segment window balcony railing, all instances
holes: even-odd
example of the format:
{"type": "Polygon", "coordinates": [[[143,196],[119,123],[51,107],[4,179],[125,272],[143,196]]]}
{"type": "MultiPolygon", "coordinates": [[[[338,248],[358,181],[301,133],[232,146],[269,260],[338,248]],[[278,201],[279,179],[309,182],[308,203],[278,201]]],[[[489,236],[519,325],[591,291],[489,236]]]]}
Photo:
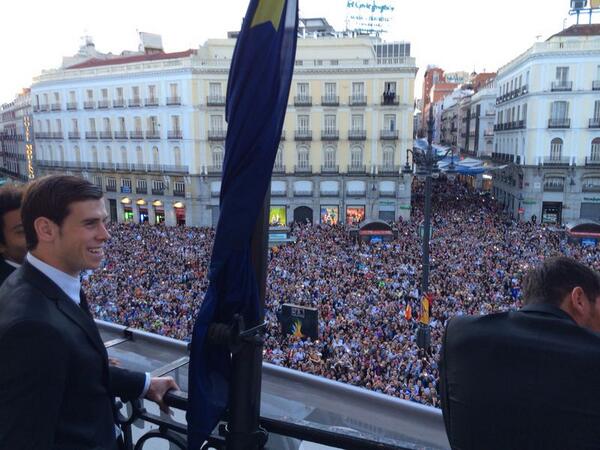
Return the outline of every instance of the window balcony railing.
{"type": "Polygon", "coordinates": [[[120,193],[128,194],[132,193],[132,189],[131,186],[121,186],[120,189],[120,193]]]}
{"type": "Polygon", "coordinates": [[[108,99],[98,100],[98,109],[106,109],[108,108],[110,103],[108,99]]]}
{"type": "Polygon", "coordinates": [[[312,140],[312,131],[310,130],[295,130],[295,134],[294,136],[296,141],[308,141],[312,140]]]}
{"type": "Polygon", "coordinates": [[[66,105],[66,109],[69,111],[73,111],[78,109],[78,105],[77,102],[68,102],[66,105]]]}
{"type": "Polygon", "coordinates": [[[492,130],[486,129],[488,130],[484,130],[483,135],[486,137],[493,137],[494,135],[494,130],[492,130]]]}
{"type": "Polygon", "coordinates": [[[600,80],[593,80],[592,83],[592,90],[600,90],[600,80]]]}
{"type": "Polygon", "coordinates": [[[131,131],[130,134],[130,139],[138,140],[142,140],[144,137],[143,132],[141,131],[131,131]]]}
{"type": "Polygon", "coordinates": [[[570,119],[568,118],[550,118],[548,121],[548,128],[570,128],[570,119]]]}
{"type": "Polygon", "coordinates": [[[400,105],[399,104],[399,99],[396,95],[395,93],[383,93],[381,101],[381,105],[388,106],[400,105]]]}
{"type": "Polygon", "coordinates": [[[81,138],[80,133],[77,131],[72,131],[68,132],[68,138],[71,140],[76,140],[81,138]]]}
{"type": "Polygon", "coordinates": [[[153,140],[160,140],[160,134],[158,131],[154,130],[155,131],[147,131],[146,134],[146,139],[153,140]]]}
{"type": "Polygon", "coordinates": [[[380,139],[383,140],[397,140],[399,135],[398,130],[381,130],[380,135],[380,139]]]}
{"type": "Polygon", "coordinates": [[[167,105],[170,106],[181,105],[181,97],[179,96],[170,96],[172,97],[167,97],[166,102],[167,105]]]}
{"type": "Polygon", "coordinates": [[[125,105],[125,101],[123,98],[120,98],[113,100],[113,107],[116,108],[123,108],[125,105]]]}
{"type": "Polygon", "coordinates": [[[39,111],[42,112],[48,112],[49,110],[49,105],[47,104],[41,104],[43,105],[39,105],[39,111]]]}
{"type": "Polygon", "coordinates": [[[338,174],[339,172],[339,166],[337,165],[321,165],[321,173],[324,174],[338,174]]]}
{"type": "Polygon", "coordinates": [[[348,131],[348,140],[366,140],[366,130],[362,130],[352,129],[348,131]]]}
{"type": "Polygon", "coordinates": [[[286,137],[286,135],[285,130],[282,130],[280,138],[281,141],[285,141],[286,137]]]}
{"type": "Polygon", "coordinates": [[[145,106],[158,106],[159,104],[159,102],[158,98],[152,97],[145,99],[145,106]]]}
{"type": "Polygon", "coordinates": [[[401,166],[397,165],[383,164],[385,165],[379,165],[378,168],[378,174],[381,175],[390,175],[394,176],[399,175],[400,171],[400,167],[401,166]]]}
{"type": "Polygon", "coordinates": [[[294,196],[301,197],[308,197],[312,196],[312,191],[310,190],[295,190],[294,192],[294,196]]]}
{"type": "Polygon", "coordinates": [[[321,133],[321,140],[339,140],[339,131],[337,130],[322,130],[321,133]]]}
{"type": "Polygon", "coordinates": [[[86,139],[93,140],[99,139],[98,138],[98,133],[95,131],[89,131],[85,133],[86,139]]]}
{"type": "Polygon", "coordinates": [[[87,100],[89,101],[84,101],[84,109],[90,110],[88,109],[94,109],[96,104],[95,101],[87,100]]]}
{"type": "Polygon", "coordinates": [[[152,195],[164,195],[164,191],[165,192],[164,188],[152,188],[151,193],[152,191],[152,195]]]}
{"type": "Polygon", "coordinates": [[[53,103],[51,106],[51,110],[54,111],[60,111],[61,109],[61,104],[59,103],[53,103]]]}
{"type": "Polygon", "coordinates": [[[273,168],[273,173],[276,174],[285,174],[285,167],[283,164],[277,165],[279,164],[275,164],[275,165],[273,168]]]}
{"type": "Polygon", "coordinates": [[[304,95],[294,96],[294,105],[297,106],[311,106],[312,104],[312,97],[310,96],[304,95]]]}
{"type": "Polygon", "coordinates": [[[294,168],[294,173],[299,174],[311,174],[312,172],[312,165],[295,165],[294,168]]]}
{"type": "Polygon", "coordinates": [[[222,173],[222,165],[209,165],[211,166],[207,166],[207,173],[213,175],[222,173]]]}
{"type": "Polygon", "coordinates": [[[207,98],[207,106],[225,106],[226,100],[225,96],[221,95],[209,95],[207,98]]]}
{"type": "Polygon", "coordinates": [[[546,184],[545,182],[544,187],[544,191],[547,192],[563,192],[564,190],[564,184],[560,184],[550,183],[546,184]]]}
{"type": "Polygon", "coordinates": [[[571,81],[553,81],[551,84],[551,91],[556,92],[572,91],[573,82],[571,81]]]}
{"type": "Polygon", "coordinates": [[[169,130],[168,133],[168,139],[175,140],[182,139],[182,131],[180,130],[169,130]]]}
{"type": "Polygon", "coordinates": [[[128,106],[131,107],[140,107],[141,105],[141,99],[139,98],[128,99],[128,106]]]}
{"type": "Polygon", "coordinates": [[[339,96],[331,95],[326,95],[321,97],[321,102],[322,106],[339,106],[339,96]]]}
{"type": "Polygon", "coordinates": [[[600,155],[598,156],[590,157],[586,157],[585,160],[585,165],[588,166],[600,166],[600,155]]]}
{"type": "Polygon", "coordinates": [[[600,128],[600,117],[595,117],[590,119],[589,120],[589,128],[600,128]]]}
{"type": "Polygon", "coordinates": [[[50,138],[50,133],[48,132],[35,132],[34,134],[34,138],[37,139],[46,139],[50,138]]]}
{"type": "Polygon", "coordinates": [[[568,157],[544,157],[543,162],[544,165],[553,166],[569,166],[570,164],[570,157],[566,156],[568,157]]]}
{"type": "Polygon", "coordinates": [[[125,131],[116,131],[115,134],[115,139],[120,140],[127,140],[128,138],[127,132],[125,131]]]}
{"type": "Polygon", "coordinates": [[[226,139],[226,130],[208,130],[208,140],[213,141],[221,141],[226,139]]]}
{"type": "Polygon", "coordinates": [[[100,134],[100,139],[109,140],[113,138],[113,134],[112,131],[101,131],[100,134]]]}
{"type": "Polygon", "coordinates": [[[106,191],[109,192],[115,192],[117,191],[116,186],[117,185],[107,185],[106,187],[106,191]]]}
{"type": "Polygon", "coordinates": [[[147,194],[147,191],[148,193],[147,187],[136,187],[136,193],[139,194],[147,194]]]}
{"type": "Polygon", "coordinates": [[[60,140],[64,139],[64,135],[63,132],[52,132],[51,131],[50,136],[51,139],[60,140]]]}
{"type": "Polygon", "coordinates": [[[350,174],[365,174],[366,172],[366,165],[362,165],[352,164],[347,166],[347,173],[350,174]]]}
{"type": "Polygon", "coordinates": [[[367,97],[364,95],[351,95],[349,98],[349,105],[352,106],[366,106],[367,104],[367,97]]]}
{"type": "Polygon", "coordinates": [[[185,190],[174,190],[173,192],[173,196],[180,197],[185,197],[185,190]]]}

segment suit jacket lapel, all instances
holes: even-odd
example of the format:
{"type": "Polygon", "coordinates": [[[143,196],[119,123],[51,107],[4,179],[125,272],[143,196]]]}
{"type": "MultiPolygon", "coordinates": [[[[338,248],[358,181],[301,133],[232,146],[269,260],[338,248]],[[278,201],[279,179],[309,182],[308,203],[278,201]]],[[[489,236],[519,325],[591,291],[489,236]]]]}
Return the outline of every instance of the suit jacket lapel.
{"type": "Polygon", "coordinates": [[[90,340],[96,350],[106,357],[106,350],[100,336],[97,328],[91,316],[85,313],[70,297],[51,280],[41,272],[26,261],[22,267],[26,279],[36,286],[46,297],[55,301],[59,310],[84,331],[90,340]]]}

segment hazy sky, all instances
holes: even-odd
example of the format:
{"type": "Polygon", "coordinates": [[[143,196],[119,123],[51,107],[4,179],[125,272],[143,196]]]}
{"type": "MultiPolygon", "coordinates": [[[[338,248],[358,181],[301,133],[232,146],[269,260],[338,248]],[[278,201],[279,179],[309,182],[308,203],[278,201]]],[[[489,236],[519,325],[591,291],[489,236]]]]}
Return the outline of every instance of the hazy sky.
{"type": "MultiPolygon", "coordinates": [[[[21,88],[29,86],[33,77],[45,69],[59,67],[63,55],[72,55],[78,50],[83,34],[92,35],[98,51],[118,53],[125,49],[136,50],[138,45],[137,30],[162,34],[165,51],[176,51],[197,47],[208,38],[225,37],[228,30],[238,30],[249,0],[104,0],[95,2],[67,0],[2,1],[3,24],[0,28],[0,49],[3,61],[0,77],[0,103],[10,101],[21,88]]],[[[563,28],[563,19],[569,25],[575,20],[568,16],[569,0],[428,0],[385,0],[395,4],[396,8],[390,32],[385,36],[385,40],[405,40],[410,42],[419,70],[417,77],[418,98],[424,70],[431,63],[450,71],[460,70],[493,71],[513,58],[533,44],[538,36],[544,39],[563,28]]],[[[299,0],[302,17],[325,17],[337,29],[344,29],[346,0],[299,0]]]]}

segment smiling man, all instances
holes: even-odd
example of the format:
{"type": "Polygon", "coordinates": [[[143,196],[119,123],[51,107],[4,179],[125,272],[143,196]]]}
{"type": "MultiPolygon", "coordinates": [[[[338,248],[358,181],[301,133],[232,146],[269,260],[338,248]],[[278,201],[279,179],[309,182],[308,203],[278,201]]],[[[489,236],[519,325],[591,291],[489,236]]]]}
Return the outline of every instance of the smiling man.
{"type": "Polygon", "coordinates": [[[79,450],[116,450],[121,445],[115,425],[114,395],[126,400],[144,397],[157,402],[163,411],[168,409],[163,402],[164,393],[178,387],[171,377],[151,378],[148,374],[132,372],[109,365],[106,351],[80,286],[80,271],[99,268],[104,255],[103,246],[110,236],[105,225],[107,215],[101,189],[83,179],[67,176],[50,176],[31,182],[25,194],[22,207],[23,225],[29,252],[24,263],[0,288],[0,412],[0,449],[79,450]]]}
{"type": "Polygon", "coordinates": [[[5,185],[0,190],[0,284],[2,284],[7,277],[23,263],[27,250],[25,237],[21,219],[21,215],[20,211],[23,192],[22,188],[12,185],[5,185]]]}

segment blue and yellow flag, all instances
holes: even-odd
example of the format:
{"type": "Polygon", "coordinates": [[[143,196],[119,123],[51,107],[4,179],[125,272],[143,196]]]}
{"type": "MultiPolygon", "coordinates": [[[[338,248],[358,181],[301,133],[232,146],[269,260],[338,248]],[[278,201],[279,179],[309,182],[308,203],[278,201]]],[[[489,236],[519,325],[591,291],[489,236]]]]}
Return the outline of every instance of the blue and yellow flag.
{"type": "Polygon", "coordinates": [[[235,48],[229,74],[226,107],[226,119],[228,123],[220,200],[220,213],[209,271],[209,287],[194,326],[189,370],[188,445],[190,450],[197,450],[219,421],[228,403],[231,360],[229,348],[206,345],[205,338],[209,325],[214,322],[230,323],[234,314],[242,314],[247,327],[257,326],[259,318],[259,289],[251,261],[251,236],[268,189],[285,116],[296,51],[298,12],[297,0],[251,0],[235,48]]]}

